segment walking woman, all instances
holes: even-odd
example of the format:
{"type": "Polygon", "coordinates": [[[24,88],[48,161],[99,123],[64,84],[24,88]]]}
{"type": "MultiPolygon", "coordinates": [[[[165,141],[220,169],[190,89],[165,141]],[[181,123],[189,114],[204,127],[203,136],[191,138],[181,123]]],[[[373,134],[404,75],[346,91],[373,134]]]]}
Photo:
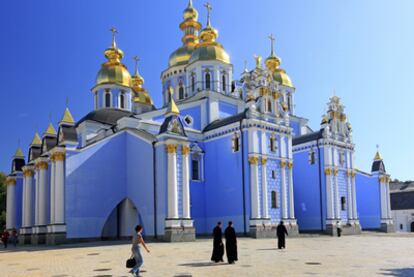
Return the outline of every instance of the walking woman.
{"type": "Polygon", "coordinates": [[[132,255],[134,256],[136,263],[136,265],[131,269],[130,274],[131,272],[133,276],[139,276],[140,267],[142,266],[143,262],[143,258],[141,252],[140,245],[142,245],[147,252],[150,253],[150,251],[147,247],[142,237],[142,233],[143,229],[142,225],[136,225],[135,230],[132,241],[132,255]]]}

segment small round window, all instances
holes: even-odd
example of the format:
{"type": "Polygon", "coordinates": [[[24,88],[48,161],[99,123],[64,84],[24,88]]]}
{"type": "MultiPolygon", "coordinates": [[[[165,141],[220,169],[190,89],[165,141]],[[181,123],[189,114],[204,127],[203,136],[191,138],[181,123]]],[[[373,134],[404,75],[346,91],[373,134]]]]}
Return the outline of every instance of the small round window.
{"type": "Polygon", "coordinates": [[[192,126],[193,120],[193,119],[190,115],[186,115],[184,118],[185,123],[190,126],[191,124],[192,126]]]}

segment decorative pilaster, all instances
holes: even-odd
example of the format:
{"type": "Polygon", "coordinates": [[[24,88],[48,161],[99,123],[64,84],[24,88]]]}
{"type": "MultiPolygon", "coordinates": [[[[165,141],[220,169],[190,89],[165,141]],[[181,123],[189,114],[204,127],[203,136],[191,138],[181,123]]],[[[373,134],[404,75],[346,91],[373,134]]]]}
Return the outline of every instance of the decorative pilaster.
{"type": "Polygon", "coordinates": [[[286,166],[287,164],[285,160],[281,160],[280,162],[281,178],[281,198],[282,212],[282,219],[287,219],[288,217],[287,199],[286,186],[286,166]]]}
{"type": "Polygon", "coordinates": [[[388,218],[387,206],[386,193],[386,176],[380,176],[379,179],[380,187],[381,205],[381,221],[384,223],[386,223],[386,219],[388,218]]]}
{"type": "Polygon", "coordinates": [[[354,218],[355,218],[353,212],[353,199],[352,180],[352,171],[350,168],[347,172],[347,204],[348,218],[348,222],[352,223],[354,218]]]}
{"type": "Polygon", "coordinates": [[[55,223],[55,161],[53,153],[50,158],[50,202],[50,223],[53,224],[55,223]]]}
{"type": "Polygon", "coordinates": [[[387,217],[389,220],[391,224],[392,221],[391,204],[390,201],[390,189],[389,184],[390,178],[388,175],[385,181],[386,192],[387,206],[387,217]]]}
{"type": "Polygon", "coordinates": [[[7,188],[6,205],[6,228],[10,230],[11,229],[15,227],[16,227],[16,181],[15,177],[10,176],[6,179],[5,183],[7,188]]]}
{"type": "Polygon", "coordinates": [[[381,230],[385,232],[395,232],[394,225],[392,218],[390,207],[389,183],[390,178],[386,175],[381,175],[379,178],[380,187],[381,195],[381,230]]]}
{"type": "Polygon", "coordinates": [[[183,182],[183,214],[183,218],[188,219],[192,218],[191,217],[190,212],[190,195],[189,174],[189,154],[190,150],[189,146],[184,145],[182,148],[182,152],[183,158],[182,157],[183,166],[182,164],[183,182]]]}
{"type": "Polygon", "coordinates": [[[167,144],[165,148],[168,156],[168,208],[167,215],[168,219],[178,219],[178,206],[177,183],[177,174],[176,157],[177,145],[173,144],[167,144]]]}
{"type": "Polygon", "coordinates": [[[332,169],[328,167],[324,169],[326,184],[326,189],[327,215],[327,219],[331,221],[334,219],[334,215],[333,194],[331,181],[332,179],[332,169]]]}
{"type": "Polygon", "coordinates": [[[338,168],[335,167],[333,170],[334,180],[335,194],[334,198],[335,212],[335,218],[340,220],[341,218],[341,213],[340,215],[341,209],[340,204],[339,191],[338,176],[337,178],[338,172],[338,168]]]}
{"type": "Polygon", "coordinates": [[[54,166],[54,180],[55,184],[54,195],[54,222],[52,223],[59,224],[65,224],[65,216],[64,212],[65,204],[65,159],[66,157],[65,152],[56,152],[53,154],[54,166]]]}
{"type": "Polygon", "coordinates": [[[262,157],[261,161],[262,167],[262,217],[266,219],[269,218],[268,203],[268,199],[267,180],[267,167],[266,169],[267,159],[263,157],[262,157]]]}
{"type": "Polygon", "coordinates": [[[22,223],[22,227],[30,227],[34,224],[32,216],[33,208],[34,210],[33,195],[33,180],[34,174],[33,167],[32,167],[27,166],[23,168],[23,175],[24,179],[23,184],[23,196],[22,223]]]}
{"type": "Polygon", "coordinates": [[[288,185],[289,203],[289,217],[290,219],[294,219],[295,218],[294,207],[294,201],[293,182],[293,164],[290,160],[288,163],[288,179],[289,181],[288,185]]]}
{"type": "Polygon", "coordinates": [[[251,219],[257,219],[261,217],[260,214],[260,207],[258,189],[258,157],[252,156],[250,156],[248,160],[249,160],[250,166],[250,178],[251,200],[251,219]]]}
{"type": "Polygon", "coordinates": [[[38,214],[38,220],[37,225],[45,225],[49,222],[47,222],[47,217],[48,213],[47,206],[49,196],[49,192],[47,178],[48,163],[44,160],[41,160],[36,163],[36,167],[38,168],[39,175],[38,180],[39,182],[38,191],[35,192],[38,194],[38,209],[39,207],[38,214]]]}

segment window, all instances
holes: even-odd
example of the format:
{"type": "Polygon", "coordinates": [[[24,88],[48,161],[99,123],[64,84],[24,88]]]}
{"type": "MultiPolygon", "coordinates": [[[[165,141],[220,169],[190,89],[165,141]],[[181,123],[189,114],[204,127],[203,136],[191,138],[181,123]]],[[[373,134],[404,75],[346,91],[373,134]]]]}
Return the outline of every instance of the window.
{"type": "Polygon", "coordinates": [[[105,94],[105,107],[110,107],[111,105],[111,95],[109,91],[106,91],[105,94]]]}
{"type": "Polygon", "coordinates": [[[270,150],[271,152],[275,152],[276,150],[276,142],[275,137],[270,137],[269,146],[270,146],[270,150]]]}
{"type": "Polygon", "coordinates": [[[192,73],[191,78],[191,82],[192,92],[196,91],[195,90],[195,75],[196,74],[192,73]]]}
{"type": "Polygon", "coordinates": [[[276,171],[274,170],[272,170],[272,179],[276,179],[276,171]]]}
{"type": "Polygon", "coordinates": [[[272,191],[271,194],[271,207],[274,209],[278,208],[277,193],[276,191],[272,191]]]}
{"type": "Polygon", "coordinates": [[[271,100],[268,100],[267,103],[267,112],[272,112],[272,107],[271,100]]]}
{"type": "Polygon", "coordinates": [[[340,151],[339,154],[339,161],[340,165],[344,165],[345,161],[345,153],[342,151],[340,151]]]}
{"type": "Polygon", "coordinates": [[[237,134],[235,134],[232,139],[232,146],[233,152],[238,152],[240,149],[239,135],[237,134]]]}
{"type": "Polygon", "coordinates": [[[205,88],[206,90],[210,90],[211,88],[211,77],[210,73],[207,72],[205,75],[205,88]]]}
{"type": "Polygon", "coordinates": [[[222,78],[222,91],[225,92],[226,92],[226,77],[223,73],[222,78]]]}
{"type": "Polygon", "coordinates": [[[120,108],[123,109],[125,109],[125,96],[123,92],[121,92],[119,100],[120,101],[119,105],[120,103],[120,108]]]}
{"type": "Polygon", "coordinates": [[[288,108],[290,111],[291,109],[291,95],[289,94],[287,98],[288,108]]]}
{"type": "Polygon", "coordinates": [[[403,224],[400,224],[400,230],[403,230],[403,224]]]}
{"type": "Polygon", "coordinates": [[[313,149],[312,148],[309,152],[309,158],[308,156],[309,162],[309,164],[315,164],[315,153],[313,149]]]}
{"type": "Polygon", "coordinates": [[[190,115],[186,115],[184,118],[184,120],[187,125],[191,125],[193,123],[193,119],[190,115]]]}
{"type": "Polygon", "coordinates": [[[184,99],[184,88],[182,83],[180,81],[179,88],[179,99],[184,99]]]}
{"type": "Polygon", "coordinates": [[[345,197],[341,197],[341,209],[342,211],[346,210],[346,198],[345,197]]]}
{"type": "Polygon", "coordinates": [[[193,159],[192,162],[192,180],[194,180],[199,181],[200,179],[200,175],[199,160],[197,159],[193,159]]]}

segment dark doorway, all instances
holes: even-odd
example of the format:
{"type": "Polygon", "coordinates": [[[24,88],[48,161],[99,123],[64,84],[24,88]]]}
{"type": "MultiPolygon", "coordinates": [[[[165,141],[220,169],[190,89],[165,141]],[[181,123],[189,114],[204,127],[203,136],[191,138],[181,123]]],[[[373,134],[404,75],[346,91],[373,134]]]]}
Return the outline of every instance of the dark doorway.
{"type": "Polygon", "coordinates": [[[412,222],[411,225],[411,232],[414,232],[414,222],[412,222]]]}
{"type": "Polygon", "coordinates": [[[130,199],[127,198],[122,201],[113,209],[111,213],[108,217],[106,221],[102,230],[102,240],[119,239],[128,238],[132,236],[133,230],[136,225],[139,224],[139,215],[137,209],[133,203],[130,199]]]}

